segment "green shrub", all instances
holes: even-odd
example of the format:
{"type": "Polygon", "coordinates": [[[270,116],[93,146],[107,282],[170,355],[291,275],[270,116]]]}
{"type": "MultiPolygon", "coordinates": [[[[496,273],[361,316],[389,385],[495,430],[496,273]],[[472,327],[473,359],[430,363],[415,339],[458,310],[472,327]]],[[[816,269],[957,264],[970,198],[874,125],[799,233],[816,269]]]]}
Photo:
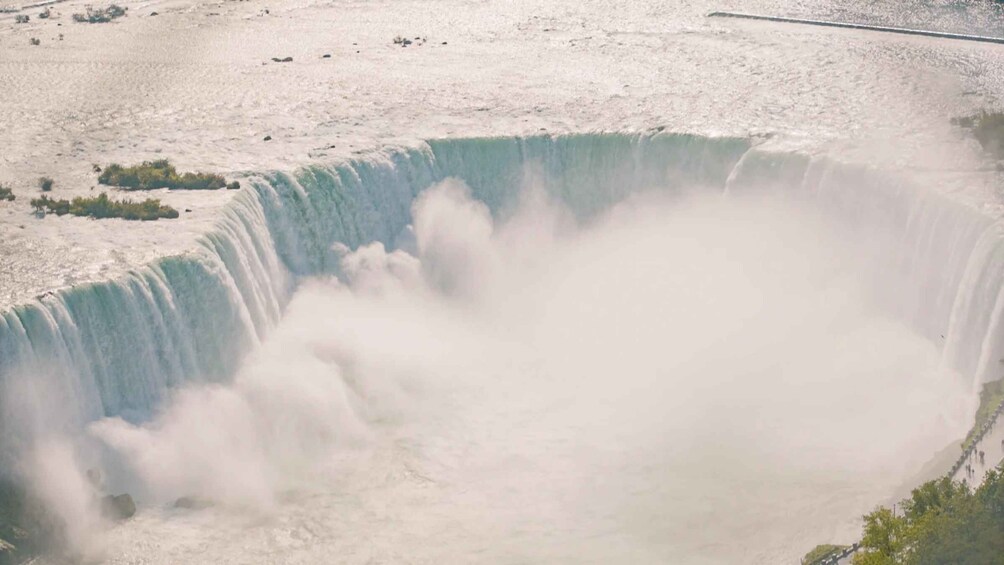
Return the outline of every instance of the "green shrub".
{"type": "Polygon", "coordinates": [[[801,561],[802,565],[814,565],[820,562],[830,556],[844,551],[848,546],[835,545],[831,544],[822,544],[815,547],[803,557],[801,561]]]}
{"type": "Polygon", "coordinates": [[[16,197],[13,193],[11,188],[7,186],[0,184],[0,201],[14,201],[16,197]]]}
{"type": "Polygon", "coordinates": [[[148,199],[138,202],[127,199],[120,201],[114,201],[108,198],[107,194],[103,193],[98,196],[90,198],[78,197],[71,201],[64,199],[51,199],[45,195],[29,202],[37,213],[53,213],[59,216],[67,214],[89,217],[98,219],[109,218],[120,218],[128,220],[139,220],[148,221],[163,218],[173,219],[179,216],[178,210],[166,205],[162,205],[158,199],[148,199]]]}
{"type": "Polygon", "coordinates": [[[31,199],[30,204],[34,209],[37,214],[52,213],[62,216],[69,213],[69,200],[56,200],[52,199],[44,195],[39,198],[31,199]]]}
{"type": "Polygon", "coordinates": [[[126,14],[127,9],[114,4],[112,4],[105,8],[93,8],[89,6],[86,9],[86,13],[77,13],[73,14],[72,18],[75,22],[82,23],[107,23],[126,14]]]}
{"type": "Polygon", "coordinates": [[[52,190],[54,183],[53,179],[46,177],[40,177],[38,180],[38,185],[40,189],[44,192],[48,192],[52,190]]]}
{"type": "Polygon", "coordinates": [[[227,184],[225,178],[219,175],[207,173],[184,173],[179,175],[174,166],[167,160],[156,160],[129,167],[125,167],[115,164],[108,165],[101,173],[98,179],[99,184],[122,187],[128,190],[146,190],[162,188],[175,189],[202,190],[224,188],[227,184]]]}

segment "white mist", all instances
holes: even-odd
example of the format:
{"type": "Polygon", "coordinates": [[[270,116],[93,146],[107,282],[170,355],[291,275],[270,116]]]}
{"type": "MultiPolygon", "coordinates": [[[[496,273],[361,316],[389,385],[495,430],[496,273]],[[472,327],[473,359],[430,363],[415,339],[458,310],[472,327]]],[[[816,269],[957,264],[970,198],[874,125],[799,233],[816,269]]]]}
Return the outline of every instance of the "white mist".
{"type": "Polygon", "coordinates": [[[416,256],[375,244],[343,253],[341,279],[310,280],[299,290],[278,330],[246,363],[231,385],[187,387],[148,425],[134,426],[113,418],[95,423],[89,431],[103,447],[111,481],[131,489],[143,503],[139,517],[108,532],[107,562],[259,563],[265,554],[277,562],[548,563],[776,563],[794,560],[817,543],[853,539],[860,515],[885,499],[938,449],[964,434],[971,399],[969,387],[939,369],[939,350],[884,314],[874,283],[882,267],[860,252],[870,244],[822,220],[818,212],[768,196],[675,200],[637,196],[587,224],[578,225],[558,207],[531,190],[516,215],[497,223],[458,181],[448,181],[424,193],[413,206],[416,256]],[[170,508],[181,495],[212,499],[216,506],[199,512],[170,508]]]}

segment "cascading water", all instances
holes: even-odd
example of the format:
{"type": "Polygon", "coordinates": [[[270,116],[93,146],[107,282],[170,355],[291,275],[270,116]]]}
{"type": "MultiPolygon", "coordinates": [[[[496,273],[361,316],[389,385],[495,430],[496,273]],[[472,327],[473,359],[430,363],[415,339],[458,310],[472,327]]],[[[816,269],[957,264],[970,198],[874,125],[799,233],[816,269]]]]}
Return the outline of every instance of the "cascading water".
{"type": "MultiPolygon", "coordinates": [[[[58,291],[4,314],[0,326],[0,381],[8,391],[15,381],[29,387],[38,374],[52,374],[72,392],[73,412],[85,421],[118,414],[132,420],[144,420],[171,387],[187,381],[219,381],[231,374],[243,355],[277,322],[296,277],[334,270],[338,261],[330,246],[337,241],[353,247],[375,240],[391,245],[409,221],[411,201],[425,188],[451,175],[467,180],[477,196],[500,214],[513,204],[528,163],[547,179],[545,183],[580,215],[593,214],[635,191],[652,187],[720,186],[749,142],[737,139],[708,139],[686,136],[597,136],[550,138],[435,141],[419,149],[396,151],[331,167],[317,165],[303,169],[295,176],[279,173],[261,177],[227,209],[216,230],[203,238],[200,249],[187,255],[162,259],[122,279],[58,291]]],[[[24,432],[7,419],[5,441],[16,443],[24,432]]]]}
{"type": "Polygon", "coordinates": [[[422,191],[449,177],[461,178],[496,217],[506,217],[516,209],[520,188],[530,183],[540,186],[584,222],[630,196],[652,190],[682,197],[692,192],[721,194],[728,198],[770,190],[814,205],[829,221],[872,238],[860,252],[887,266],[877,300],[917,333],[943,349],[943,364],[977,383],[993,378],[1004,349],[1001,324],[1003,267],[1000,226],[980,212],[885,173],[798,154],[762,150],[749,140],[678,135],[596,135],[430,141],[419,148],[389,151],[345,163],[309,166],[293,174],[275,173],[256,177],[225,211],[216,228],[188,255],[163,258],[121,279],[57,291],[0,316],[0,375],[3,470],[16,471],[16,460],[41,433],[38,412],[58,410],[55,426],[74,430],[105,416],[120,416],[133,423],[149,420],[171,390],[190,382],[221,382],[234,374],[246,354],[258,346],[279,321],[299,280],[312,275],[338,272],[343,253],[336,242],[354,249],[374,241],[392,249],[412,220],[412,204],[422,191]]]}
{"type": "Polygon", "coordinates": [[[57,374],[74,393],[77,411],[87,420],[110,414],[143,419],[171,387],[187,380],[220,380],[231,374],[240,357],[277,322],[296,276],[328,271],[336,266],[330,245],[339,241],[353,248],[371,240],[391,245],[409,220],[410,201],[424,188],[448,176],[462,177],[496,214],[511,206],[527,166],[544,177],[544,186],[582,216],[594,214],[631,193],[648,188],[673,189],[700,186],[750,190],[765,186],[815,195],[821,206],[851,225],[897,234],[899,245],[883,251],[902,277],[902,315],[927,338],[944,339],[946,363],[980,381],[994,378],[998,358],[1004,355],[1004,340],[1000,339],[1001,281],[1004,276],[1000,228],[980,212],[875,172],[810,160],[802,155],[759,152],[746,140],[667,135],[644,136],[594,135],[583,136],[435,141],[419,149],[394,151],[332,167],[314,165],[293,176],[278,173],[259,178],[226,211],[215,232],[205,235],[201,248],[186,256],[165,258],[120,280],[57,291],[0,317],[0,375],[5,383],[41,372],[57,374]]]}

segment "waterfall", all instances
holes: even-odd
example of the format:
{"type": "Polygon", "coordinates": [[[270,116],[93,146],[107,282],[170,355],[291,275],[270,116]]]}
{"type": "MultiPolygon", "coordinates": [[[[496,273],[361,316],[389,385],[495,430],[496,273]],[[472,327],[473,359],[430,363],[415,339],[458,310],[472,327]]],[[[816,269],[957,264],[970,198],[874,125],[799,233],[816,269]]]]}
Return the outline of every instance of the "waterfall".
{"type": "Polygon", "coordinates": [[[17,395],[31,393],[42,380],[58,388],[71,426],[114,414],[136,422],[148,418],[170,389],[186,382],[221,382],[232,375],[243,358],[277,323],[300,277],[337,271],[336,241],[354,247],[375,240],[390,246],[410,221],[410,206],[418,192],[447,177],[462,178],[496,215],[504,216],[515,207],[520,186],[538,182],[582,219],[591,217],[633,193],[653,189],[676,193],[701,189],[727,194],[771,189],[818,204],[834,221],[877,237],[872,252],[883,258],[897,287],[894,313],[922,335],[944,346],[945,364],[978,382],[998,377],[999,358],[1004,357],[1002,329],[1004,266],[1004,228],[978,211],[883,172],[792,152],[771,152],[754,146],[750,140],[659,133],[649,135],[603,134],[429,141],[419,147],[387,150],[349,161],[253,176],[191,253],[162,258],[116,279],[59,290],[0,314],[0,444],[6,448],[30,440],[17,395]]]}
{"type": "Polygon", "coordinates": [[[1004,344],[1000,318],[1004,307],[1004,254],[1002,225],[978,210],[938,193],[927,190],[900,176],[872,168],[838,163],[825,158],[812,159],[788,153],[771,153],[753,148],[740,162],[730,181],[746,190],[779,190],[813,200],[828,216],[852,233],[865,234],[874,238],[866,251],[885,264],[881,274],[890,295],[883,297],[893,309],[892,313],[922,336],[943,347],[944,365],[977,383],[1000,379],[1004,344]]]}

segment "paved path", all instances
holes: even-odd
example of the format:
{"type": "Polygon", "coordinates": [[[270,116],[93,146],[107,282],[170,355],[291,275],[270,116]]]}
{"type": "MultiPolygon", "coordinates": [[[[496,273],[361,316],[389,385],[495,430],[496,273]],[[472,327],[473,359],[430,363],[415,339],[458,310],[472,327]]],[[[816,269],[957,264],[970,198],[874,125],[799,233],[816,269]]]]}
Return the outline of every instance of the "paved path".
{"type": "Polygon", "coordinates": [[[972,485],[982,484],[988,472],[993,469],[1004,460],[1004,424],[998,416],[991,423],[981,438],[974,446],[964,459],[964,463],[955,472],[951,477],[955,480],[960,481],[965,480],[972,485]],[[984,454],[982,461],[979,456],[980,451],[984,454]],[[967,465],[971,467],[972,472],[967,471],[967,465]]]}
{"type": "MultiPolygon", "coordinates": [[[[1004,407],[1003,403],[997,410],[986,427],[981,433],[980,437],[969,450],[961,456],[959,462],[950,474],[954,481],[965,481],[971,485],[978,486],[984,481],[988,472],[993,469],[1004,461],[1004,424],[1000,417],[1004,407]],[[983,454],[983,458],[978,457],[981,451],[983,454]]],[[[850,565],[854,553],[850,553],[836,561],[834,565],[850,565]]]]}

